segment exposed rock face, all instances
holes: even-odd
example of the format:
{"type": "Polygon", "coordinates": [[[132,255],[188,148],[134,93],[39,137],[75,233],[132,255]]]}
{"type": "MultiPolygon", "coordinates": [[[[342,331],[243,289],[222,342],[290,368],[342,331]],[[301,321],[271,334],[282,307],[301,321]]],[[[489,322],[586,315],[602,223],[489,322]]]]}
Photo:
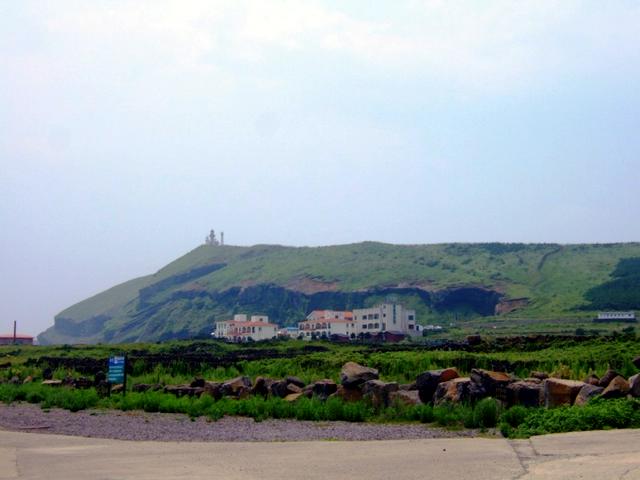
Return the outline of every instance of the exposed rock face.
{"type": "Polygon", "coordinates": [[[342,368],[340,376],[341,384],[346,387],[356,387],[370,380],[375,380],[379,378],[378,370],[360,365],[354,362],[347,362],[342,368]]]}
{"type": "Polygon", "coordinates": [[[417,377],[416,382],[416,386],[419,392],[420,399],[424,403],[429,403],[433,401],[435,393],[440,383],[449,381],[459,377],[458,371],[454,368],[448,368],[441,370],[433,370],[424,372],[417,377]]]}
{"type": "Polygon", "coordinates": [[[625,378],[621,376],[617,376],[611,380],[608,385],[601,394],[602,398],[608,399],[615,398],[620,398],[626,396],[630,389],[629,384],[625,378]]]}
{"type": "Polygon", "coordinates": [[[525,381],[517,381],[510,384],[506,387],[507,403],[509,406],[520,405],[527,407],[539,407],[543,401],[543,387],[539,379],[536,378],[537,382],[525,381]]]}
{"type": "Polygon", "coordinates": [[[580,390],[585,384],[584,382],[553,378],[548,378],[543,382],[544,394],[544,403],[547,408],[565,405],[572,405],[580,390]]]}
{"type": "Polygon", "coordinates": [[[602,387],[606,388],[613,379],[620,375],[618,372],[612,369],[609,369],[600,379],[598,385],[602,387]]]}
{"type": "Polygon", "coordinates": [[[588,383],[587,382],[580,390],[573,404],[577,406],[582,406],[586,404],[590,399],[595,397],[601,394],[604,390],[604,388],[588,383]]]}
{"type": "Polygon", "coordinates": [[[629,378],[630,391],[628,392],[634,397],[639,398],[640,396],[640,374],[637,374],[629,378]]]}
{"type": "Polygon", "coordinates": [[[379,408],[388,406],[390,403],[390,393],[398,391],[398,383],[394,382],[387,383],[379,380],[369,380],[362,386],[362,390],[364,398],[369,399],[374,407],[379,408]]]}
{"type": "Polygon", "coordinates": [[[416,390],[400,390],[389,393],[389,400],[390,404],[398,403],[404,405],[408,406],[417,405],[422,403],[419,396],[419,392],[416,390]]]}

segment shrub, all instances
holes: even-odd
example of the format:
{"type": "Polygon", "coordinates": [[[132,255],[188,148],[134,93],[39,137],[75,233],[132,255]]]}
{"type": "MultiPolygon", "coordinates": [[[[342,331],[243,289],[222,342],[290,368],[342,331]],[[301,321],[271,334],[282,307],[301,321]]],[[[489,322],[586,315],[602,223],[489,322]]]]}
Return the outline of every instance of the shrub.
{"type": "Polygon", "coordinates": [[[492,398],[484,398],[475,405],[473,412],[473,422],[474,426],[482,428],[491,428],[496,426],[498,418],[498,402],[492,398]]]}

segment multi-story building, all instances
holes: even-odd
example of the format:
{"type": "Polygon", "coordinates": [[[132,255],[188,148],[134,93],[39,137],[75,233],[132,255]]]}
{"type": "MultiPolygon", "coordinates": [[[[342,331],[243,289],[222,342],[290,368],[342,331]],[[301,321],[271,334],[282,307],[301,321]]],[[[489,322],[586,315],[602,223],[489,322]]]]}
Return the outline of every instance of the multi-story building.
{"type": "Polygon", "coordinates": [[[419,328],[416,323],[415,311],[406,309],[402,305],[394,304],[383,304],[370,308],[347,311],[320,310],[311,312],[305,321],[299,323],[299,333],[305,339],[336,336],[354,339],[364,335],[378,335],[384,332],[393,334],[414,336],[419,334],[419,328]]]}
{"type": "Polygon", "coordinates": [[[353,321],[353,313],[349,311],[319,310],[315,310],[310,313],[303,322],[299,322],[298,326],[299,334],[305,339],[328,337],[335,335],[341,336],[346,338],[350,338],[353,333],[355,339],[356,327],[353,321]]]}
{"type": "Polygon", "coordinates": [[[354,309],[353,315],[354,322],[359,326],[359,333],[369,333],[374,334],[384,332],[414,336],[419,334],[419,329],[416,323],[416,318],[415,311],[407,309],[401,305],[397,304],[384,303],[371,308],[359,309],[354,309]]]}
{"type": "Polygon", "coordinates": [[[216,338],[220,338],[235,342],[242,342],[250,340],[258,341],[271,339],[276,337],[279,328],[277,324],[269,323],[268,316],[254,315],[249,318],[246,314],[236,314],[232,320],[216,322],[216,328],[212,335],[216,338]]]}

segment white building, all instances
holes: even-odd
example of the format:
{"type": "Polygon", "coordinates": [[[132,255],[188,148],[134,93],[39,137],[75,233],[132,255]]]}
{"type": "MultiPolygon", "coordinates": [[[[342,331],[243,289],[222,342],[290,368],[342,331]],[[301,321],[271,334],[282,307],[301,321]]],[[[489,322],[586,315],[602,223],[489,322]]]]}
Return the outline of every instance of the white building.
{"type": "Polygon", "coordinates": [[[371,308],[347,311],[320,310],[311,312],[305,321],[299,323],[299,331],[304,339],[327,337],[335,335],[353,339],[366,334],[376,335],[385,332],[394,334],[414,336],[420,335],[420,330],[416,322],[415,311],[406,309],[401,305],[395,304],[382,304],[371,308]]]}
{"type": "Polygon", "coordinates": [[[250,339],[255,341],[272,339],[276,337],[278,332],[279,327],[275,324],[269,322],[268,316],[254,315],[249,318],[246,314],[236,314],[232,320],[217,322],[215,330],[212,334],[215,338],[220,338],[229,340],[235,342],[242,342],[250,339]]]}
{"type": "Polygon", "coordinates": [[[414,310],[410,310],[398,304],[384,303],[371,308],[361,309],[354,309],[353,313],[354,321],[359,327],[359,333],[369,333],[373,334],[383,332],[413,336],[419,335],[419,328],[416,323],[416,315],[414,310]]]}
{"type": "Polygon", "coordinates": [[[623,322],[636,322],[636,316],[634,311],[610,311],[608,312],[599,312],[597,315],[596,321],[603,322],[612,322],[616,321],[623,322]]]}
{"type": "Polygon", "coordinates": [[[332,335],[337,335],[352,339],[351,333],[354,339],[357,334],[357,328],[353,320],[353,313],[349,311],[319,310],[315,310],[310,313],[303,322],[299,322],[298,327],[299,333],[306,339],[327,337],[328,339],[332,335]]]}

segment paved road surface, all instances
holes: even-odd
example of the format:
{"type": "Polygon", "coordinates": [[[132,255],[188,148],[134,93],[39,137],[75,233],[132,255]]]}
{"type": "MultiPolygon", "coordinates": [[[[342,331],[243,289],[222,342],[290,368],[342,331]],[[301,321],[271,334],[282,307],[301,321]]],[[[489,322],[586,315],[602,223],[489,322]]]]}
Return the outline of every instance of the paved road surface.
{"type": "Polygon", "coordinates": [[[319,441],[310,442],[224,443],[134,442],[41,434],[0,431],[0,479],[128,479],[145,480],[182,479],[232,480],[333,479],[399,480],[406,479],[599,479],[640,479],[640,430],[576,433],[544,436],[522,441],[508,441],[501,439],[439,439],[351,442],[319,441]]]}

